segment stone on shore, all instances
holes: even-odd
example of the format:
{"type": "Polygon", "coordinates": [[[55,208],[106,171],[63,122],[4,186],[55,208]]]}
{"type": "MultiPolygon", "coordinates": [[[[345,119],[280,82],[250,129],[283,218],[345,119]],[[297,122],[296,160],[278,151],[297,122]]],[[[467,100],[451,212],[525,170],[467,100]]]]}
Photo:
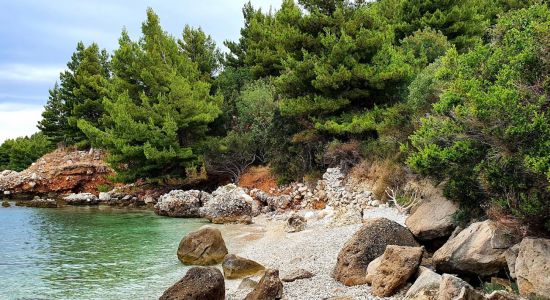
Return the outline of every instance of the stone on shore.
{"type": "MultiPolygon", "coordinates": [[[[487,276],[497,273],[506,267],[507,263],[504,254],[507,249],[506,246],[512,246],[513,244],[504,243],[501,238],[504,234],[505,229],[488,220],[483,222],[474,223],[459,233],[453,238],[448,241],[438,250],[434,253],[433,260],[438,271],[450,273],[457,273],[461,274],[487,276]]],[[[510,238],[513,239],[513,235],[509,234],[510,238]]]]}
{"type": "Polygon", "coordinates": [[[452,233],[455,227],[453,220],[453,216],[458,210],[458,205],[442,196],[434,196],[434,197],[421,203],[407,219],[406,224],[415,237],[420,240],[427,241],[447,237],[452,233]]]}
{"type": "Polygon", "coordinates": [[[200,265],[213,265],[222,262],[228,252],[224,241],[221,232],[217,229],[209,227],[203,227],[197,231],[190,233],[182,239],[179,245],[177,253],[178,258],[183,264],[200,265]]]}
{"type": "Polygon", "coordinates": [[[516,276],[520,294],[525,297],[542,298],[550,299],[550,239],[534,238],[525,238],[521,243],[519,249],[519,253],[515,263],[515,274],[516,276]]]}
{"type": "Polygon", "coordinates": [[[412,247],[388,245],[383,255],[379,265],[376,269],[372,281],[372,288],[371,293],[376,296],[383,297],[393,296],[400,288],[404,286],[411,276],[415,274],[421,261],[424,250],[422,247],[412,247]]]}
{"type": "Polygon", "coordinates": [[[425,267],[420,266],[417,274],[417,278],[413,284],[408,290],[405,296],[407,299],[422,300],[433,300],[437,298],[437,294],[442,280],[442,276],[429,269],[425,267]]]}
{"type": "Polygon", "coordinates": [[[2,202],[2,207],[7,208],[11,206],[10,202],[6,200],[5,200],[3,201],[2,202]]]}
{"type": "Polygon", "coordinates": [[[316,275],[311,272],[303,269],[299,269],[292,271],[292,272],[285,276],[281,279],[284,282],[293,282],[297,280],[305,279],[314,277],[316,275]]]}
{"type": "Polygon", "coordinates": [[[18,201],[16,202],[16,206],[30,207],[39,208],[57,208],[58,206],[57,201],[56,201],[52,199],[44,199],[37,197],[30,201],[18,201]]]}
{"type": "Polygon", "coordinates": [[[290,233],[303,231],[305,229],[307,222],[307,220],[303,217],[297,214],[293,214],[288,218],[287,223],[285,229],[285,231],[290,233]]]}
{"type": "Polygon", "coordinates": [[[348,286],[366,284],[367,268],[370,262],[383,254],[387,245],[410,246],[412,247],[419,246],[409,230],[396,222],[383,218],[374,218],[366,221],[362,227],[352,236],[340,251],[333,273],[335,279],[348,286]]]}
{"type": "Polygon", "coordinates": [[[265,267],[258,263],[252,260],[240,257],[232,254],[225,255],[222,265],[223,271],[225,278],[230,279],[242,278],[253,275],[257,274],[265,270],[265,267]]]}
{"type": "Polygon", "coordinates": [[[275,269],[267,269],[264,275],[261,279],[257,286],[246,296],[244,300],[272,300],[281,299],[283,294],[283,285],[279,277],[279,271],[275,269]]]}
{"type": "Polygon", "coordinates": [[[109,202],[111,199],[111,194],[107,192],[100,192],[98,197],[99,201],[104,202],[109,202]]]}
{"type": "Polygon", "coordinates": [[[83,193],[75,194],[73,193],[63,198],[66,204],[71,205],[95,205],[99,204],[99,200],[98,197],[93,194],[89,193],[83,193]]]}
{"type": "Polygon", "coordinates": [[[224,277],[218,269],[214,267],[193,267],[187,271],[186,275],[179,281],[167,290],[164,293],[158,300],[225,300],[225,286],[224,277]]]}
{"type": "Polygon", "coordinates": [[[172,217],[191,218],[196,218],[200,217],[200,208],[212,197],[207,193],[202,191],[194,190],[185,191],[179,190],[174,190],[161,196],[155,206],[155,212],[159,215],[172,217]]]}
{"type": "Polygon", "coordinates": [[[234,223],[239,223],[250,224],[252,221],[252,208],[254,200],[242,188],[238,187],[233,184],[230,184],[219,188],[212,193],[212,197],[200,210],[200,215],[215,224],[234,223]]]}

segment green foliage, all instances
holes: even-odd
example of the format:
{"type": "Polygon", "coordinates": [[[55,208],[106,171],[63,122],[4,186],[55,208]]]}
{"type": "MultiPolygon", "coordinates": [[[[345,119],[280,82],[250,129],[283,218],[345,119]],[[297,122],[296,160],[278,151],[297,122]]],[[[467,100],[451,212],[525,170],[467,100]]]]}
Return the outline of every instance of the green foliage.
{"type": "Polygon", "coordinates": [[[37,133],[29,137],[21,137],[4,141],[0,146],[0,171],[5,170],[21,171],[27,168],[39,158],[53,149],[53,146],[43,133],[37,133]]]}
{"type": "Polygon", "coordinates": [[[410,138],[414,151],[408,159],[409,165],[418,172],[448,180],[446,191],[448,196],[470,206],[479,206],[486,202],[497,204],[507,211],[535,226],[547,223],[550,215],[550,118],[547,113],[550,102],[549,76],[550,22],[550,11],[546,5],[536,5],[529,8],[512,12],[499,19],[491,35],[493,43],[476,47],[473,51],[460,55],[452,50],[443,60],[443,64],[436,73],[445,83],[439,87],[443,89],[434,107],[434,115],[424,119],[422,125],[410,138]]]}
{"type": "Polygon", "coordinates": [[[174,176],[186,177],[185,169],[193,165],[200,165],[201,155],[197,151],[208,130],[208,125],[220,115],[221,97],[210,95],[211,85],[203,80],[197,63],[188,58],[189,53],[181,51],[175,39],[161,29],[158,16],[150,8],[147,12],[147,19],[142,26],[143,37],[137,42],[132,41],[124,31],[119,41],[120,47],[114,53],[112,66],[113,78],[109,93],[103,102],[106,112],[104,129],[86,120],[79,120],[78,126],[94,144],[108,150],[109,155],[108,159],[117,172],[118,180],[131,181],[137,178],[174,176]]]}
{"type": "Polygon", "coordinates": [[[222,58],[222,55],[211,36],[205,34],[201,28],[195,29],[187,25],[186,25],[183,32],[181,40],[178,40],[178,44],[182,53],[187,56],[190,60],[196,64],[199,71],[204,76],[204,81],[211,81],[221,67],[220,63],[222,58]]]}

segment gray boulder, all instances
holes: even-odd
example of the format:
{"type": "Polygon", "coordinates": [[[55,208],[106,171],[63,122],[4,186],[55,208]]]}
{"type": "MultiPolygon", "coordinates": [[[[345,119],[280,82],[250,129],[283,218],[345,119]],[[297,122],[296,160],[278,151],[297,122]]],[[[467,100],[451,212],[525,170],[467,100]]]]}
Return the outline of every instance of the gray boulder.
{"type": "Polygon", "coordinates": [[[448,237],[452,232],[455,227],[453,220],[453,215],[459,210],[459,205],[441,196],[434,196],[434,198],[428,199],[421,203],[407,219],[406,224],[415,237],[420,240],[427,241],[439,238],[448,237]]]}
{"type": "Polygon", "coordinates": [[[188,234],[180,242],[177,253],[178,258],[183,264],[202,265],[210,265],[222,262],[228,252],[220,231],[217,229],[206,226],[196,231],[188,234]]]}
{"type": "Polygon", "coordinates": [[[520,293],[522,296],[536,298],[543,298],[550,299],[550,239],[534,238],[525,238],[521,243],[519,249],[519,253],[515,263],[515,272],[520,293]]]}
{"type": "Polygon", "coordinates": [[[252,221],[252,209],[254,200],[247,194],[245,190],[232,184],[230,184],[219,188],[212,193],[212,197],[200,210],[200,215],[215,224],[234,223],[239,223],[250,224],[252,221]]]}
{"type": "Polygon", "coordinates": [[[442,276],[429,269],[425,267],[420,266],[417,273],[417,277],[414,283],[407,291],[405,296],[407,299],[424,300],[432,300],[436,298],[442,279],[442,276]]]}
{"type": "Polygon", "coordinates": [[[98,197],[93,194],[89,193],[83,193],[75,194],[73,193],[63,198],[66,204],[71,205],[95,205],[99,204],[99,200],[98,197]]]}
{"type": "Polygon", "coordinates": [[[200,217],[200,209],[202,205],[210,200],[211,196],[206,192],[195,190],[184,191],[180,190],[174,190],[161,196],[155,206],[155,212],[159,215],[167,216],[171,217],[192,218],[200,217]]]}

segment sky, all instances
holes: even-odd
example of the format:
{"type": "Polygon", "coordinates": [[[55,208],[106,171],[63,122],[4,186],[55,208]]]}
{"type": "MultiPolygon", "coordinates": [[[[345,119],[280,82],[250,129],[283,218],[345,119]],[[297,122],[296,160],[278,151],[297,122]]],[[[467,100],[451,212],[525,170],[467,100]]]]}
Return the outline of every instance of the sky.
{"type": "MultiPolygon", "coordinates": [[[[137,39],[140,35],[140,26],[144,19],[147,7],[151,7],[159,15],[163,28],[174,36],[180,36],[185,24],[201,28],[213,37],[221,48],[224,40],[237,40],[243,21],[241,9],[248,0],[158,0],[154,1],[136,0],[57,0],[53,1],[35,0],[0,0],[0,19],[2,23],[0,27],[0,144],[4,139],[33,134],[37,131],[36,126],[48,97],[48,89],[52,87],[74,51],[78,40],[87,44],[94,42],[111,52],[117,47],[118,38],[123,27],[127,28],[132,38],[137,39]]],[[[265,10],[278,8],[282,0],[251,0],[254,7],[260,7],[265,10]]]]}

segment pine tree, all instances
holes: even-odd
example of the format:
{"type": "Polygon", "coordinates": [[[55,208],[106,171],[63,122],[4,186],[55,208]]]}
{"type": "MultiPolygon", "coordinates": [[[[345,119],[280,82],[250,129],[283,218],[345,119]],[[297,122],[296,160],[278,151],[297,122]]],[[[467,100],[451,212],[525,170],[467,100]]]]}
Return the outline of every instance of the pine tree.
{"type": "Polygon", "coordinates": [[[103,103],[107,114],[104,130],[83,119],[78,122],[79,126],[96,145],[106,148],[110,152],[109,161],[116,170],[119,180],[129,181],[142,177],[163,177],[167,176],[186,177],[186,169],[201,164],[198,149],[208,130],[208,125],[220,114],[221,98],[210,94],[210,84],[201,80],[201,74],[197,65],[181,52],[175,39],[162,30],[158,16],[148,8],[147,19],[142,26],[142,36],[139,42],[132,42],[124,30],[119,41],[120,47],[115,52],[112,65],[113,77],[109,95],[103,103]]]}
{"type": "Polygon", "coordinates": [[[42,114],[42,120],[38,122],[38,127],[50,141],[54,144],[62,143],[66,141],[66,136],[65,136],[67,127],[68,127],[64,101],[62,99],[61,91],[57,82],[52,89],[49,90],[49,98],[42,114]]]}
{"type": "Polygon", "coordinates": [[[221,52],[217,47],[211,36],[205,34],[201,28],[196,29],[186,25],[182,35],[182,39],[177,40],[181,52],[197,65],[199,71],[202,75],[204,80],[212,81],[214,77],[221,67],[220,63],[222,56],[221,52]]]}

